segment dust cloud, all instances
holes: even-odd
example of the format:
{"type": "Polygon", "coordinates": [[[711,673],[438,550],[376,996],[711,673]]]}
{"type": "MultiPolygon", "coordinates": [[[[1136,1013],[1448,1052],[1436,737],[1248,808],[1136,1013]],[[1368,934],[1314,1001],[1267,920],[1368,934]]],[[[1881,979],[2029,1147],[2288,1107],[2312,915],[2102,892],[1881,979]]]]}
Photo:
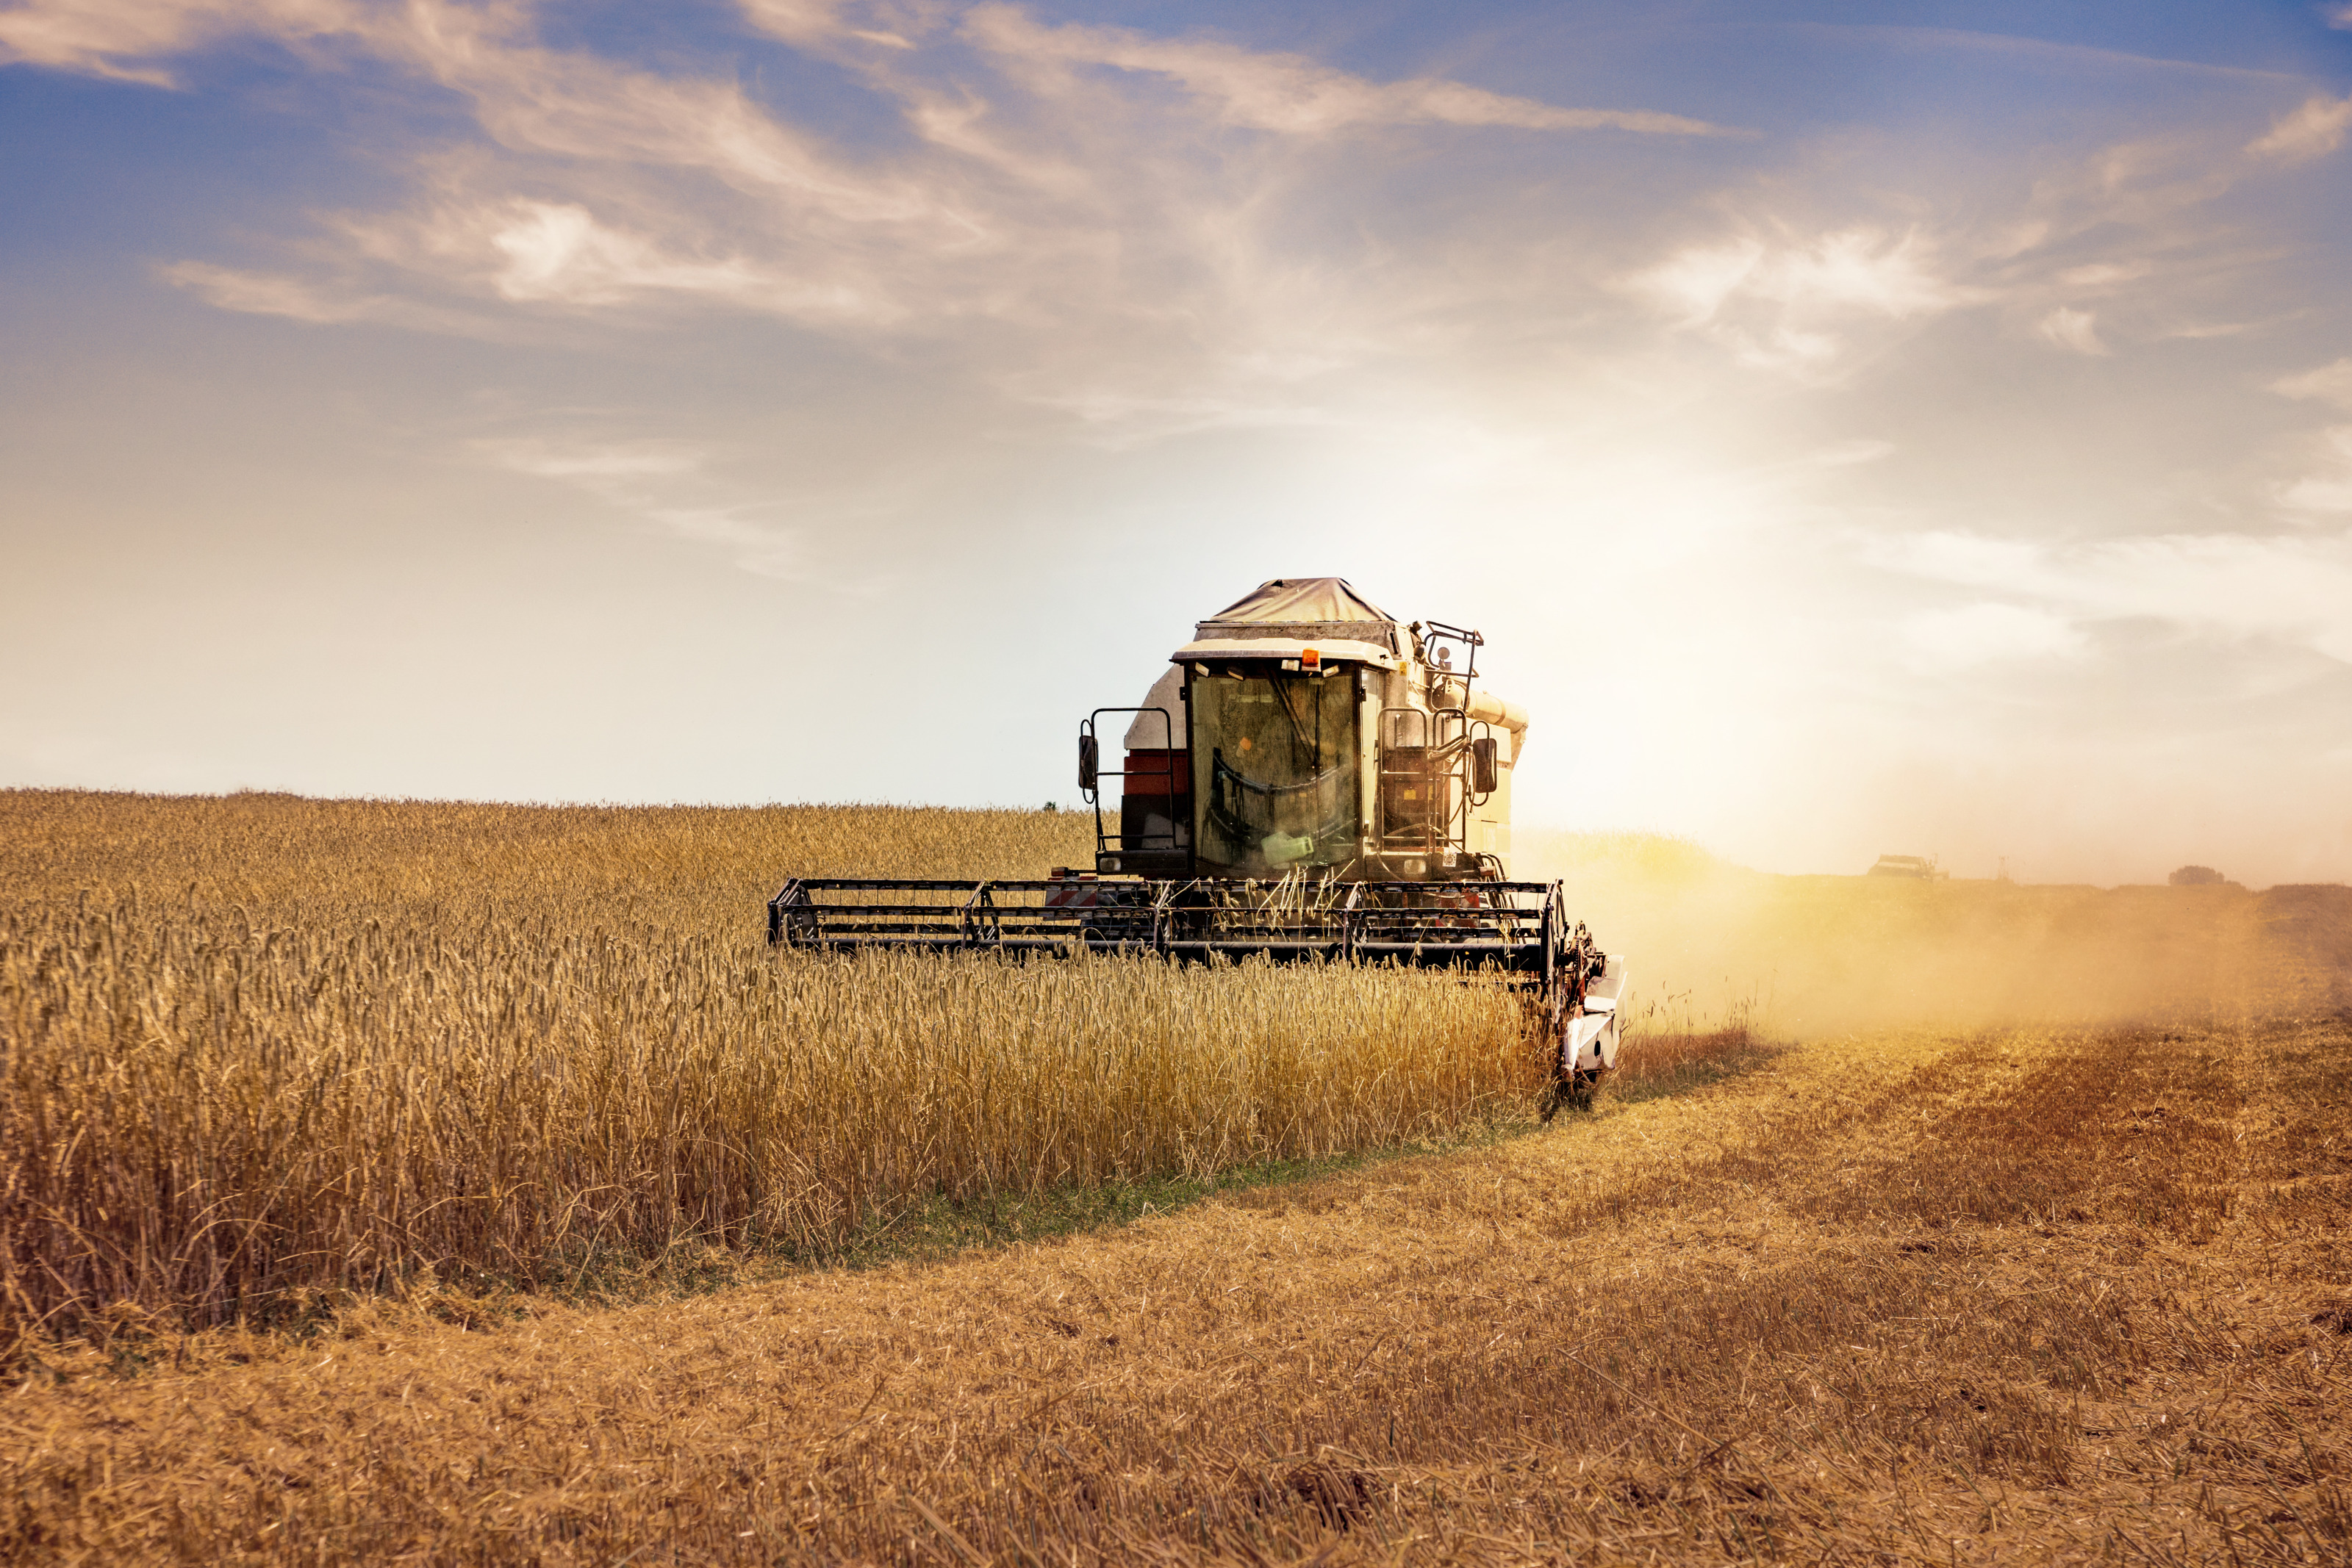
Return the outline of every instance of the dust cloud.
{"type": "Polygon", "coordinates": [[[1511,871],[1519,878],[1564,880],[1570,917],[1585,922],[1605,950],[1627,955],[1634,983],[1628,1024],[1682,1033],[1740,1021],[1773,1038],[1794,1040],[1885,1029],[1975,1030],[2006,1025],[2215,1021],[2261,1015],[2334,1013],[2352,1009],[2352,888],[2337,884],[2235,887],[2031,885],[2007,882],[1763,873],[1730,864],[1684,841],[1641,834],[1550,833],[1520,829],[1511,871]]]}

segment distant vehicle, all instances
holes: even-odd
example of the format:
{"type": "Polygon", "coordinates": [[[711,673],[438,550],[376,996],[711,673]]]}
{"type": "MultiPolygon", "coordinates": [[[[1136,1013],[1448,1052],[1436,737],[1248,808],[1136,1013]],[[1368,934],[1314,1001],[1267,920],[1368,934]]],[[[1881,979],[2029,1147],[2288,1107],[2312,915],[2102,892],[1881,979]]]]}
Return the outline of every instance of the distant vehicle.
{"type": "Polygon", "coordinates": [[[2224,885],[2229,880],[2216,869],[2200,865],[2186,865],[2170,873],[2168,879],[2169,885],[2181,886],[2224,885]]]}
{"type": "Polygon", "coordinates": [[[1949,873],[1939,870],[1934,858],[1906,855],[1883,854],[1866,873],[1873,876],[1899,877],[1918,880],[1943,880],[1948,878],[1949,873]]]}

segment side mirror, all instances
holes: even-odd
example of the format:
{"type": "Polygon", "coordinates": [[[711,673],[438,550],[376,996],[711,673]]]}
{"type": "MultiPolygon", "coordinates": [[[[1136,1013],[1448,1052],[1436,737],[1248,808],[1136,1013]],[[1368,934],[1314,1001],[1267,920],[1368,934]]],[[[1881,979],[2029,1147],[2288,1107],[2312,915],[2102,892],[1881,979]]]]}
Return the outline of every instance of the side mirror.
{"type": "Polygon", "coordinates": [[[1479,737],[1471,741],[1471,785],[1473,793],[1483,796],[1494,793],[1498,786],[1496,751],[1496,741],[1491,737],[1479,737]]]}
{"type": "Polygon", "coordinates": [[[1098,744],[1097,737],[1091,733],[1083,733],[1079,738],[1078,785],[1090,800],[1097,790],[1098,777],[1098,744]]]}

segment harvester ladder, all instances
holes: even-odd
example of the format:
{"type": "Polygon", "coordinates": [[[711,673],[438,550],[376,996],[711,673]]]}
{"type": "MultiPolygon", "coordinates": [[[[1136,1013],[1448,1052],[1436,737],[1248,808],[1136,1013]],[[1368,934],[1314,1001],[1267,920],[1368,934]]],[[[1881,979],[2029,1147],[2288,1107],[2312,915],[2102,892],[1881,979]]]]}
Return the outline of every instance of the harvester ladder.
{"type": "Polygon", "coordinates": [[[1435,855],[1450,848],[1466,855],[1471,800],[1467,775],[1471,722],[1465,709],[1448,708],[1429,712],[1411,707],[1385,707],[1380,712],[1379,758],[1375,810],[1381,852],[1435,855]],[[1410,729],[1419,730],[1421,745],[1407,744],[1403,737],[1410,729]],[[1415,792],[1421,799],[1409,806],[1408,801],[1415,792]]]}

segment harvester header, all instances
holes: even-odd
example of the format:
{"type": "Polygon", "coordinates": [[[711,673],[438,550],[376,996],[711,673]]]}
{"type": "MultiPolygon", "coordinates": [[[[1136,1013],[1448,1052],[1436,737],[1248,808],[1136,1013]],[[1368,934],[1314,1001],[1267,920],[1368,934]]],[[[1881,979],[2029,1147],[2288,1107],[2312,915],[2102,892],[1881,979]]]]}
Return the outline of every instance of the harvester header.
{"type": "Polygon", "coordinates": [[[1338,578],[1276,579],[1198,623],[1136,706],[1097,708],[1080,725],[1077,779],[1095,817],[1094,868],[1056,867],[1038,881],[793,879],[769,903],[769,938],[779,945],[825,949],[890,946],[1053,955],[1086,950],[1149,952],[1181,961],[1213,957],[1367,962],[1497,971],[1529,995],[1531,1019],[1563,1097],[1576,1098],[1615,1062],[1625,968],[1567,918],[1560,883],[1509,881],[1511,781],[1525,752],[1529,716],[1481,684],[1481,632],[1436,621],[1401,622],[1338,578]]]}

